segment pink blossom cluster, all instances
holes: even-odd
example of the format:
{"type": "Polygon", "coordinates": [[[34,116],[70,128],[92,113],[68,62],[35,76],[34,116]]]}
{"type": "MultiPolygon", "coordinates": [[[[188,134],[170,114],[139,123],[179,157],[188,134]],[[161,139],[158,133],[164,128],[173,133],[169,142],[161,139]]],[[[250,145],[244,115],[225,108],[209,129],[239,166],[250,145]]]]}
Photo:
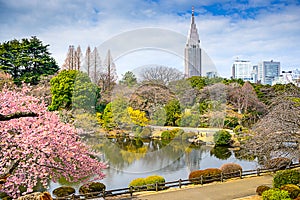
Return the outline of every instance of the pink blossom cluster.
{"type": "Polygon", "coordinates": [[[11,171],[4,184],[0,185],[0,190],[8,194],[14,198],[31,192],[33,188],[39,180],[46,188],[50,179],[55,180],[63,176],[70,181],[76,181],[86,179],[91,175],[95,179],[101,179],[105,176],[102,171],[105,167],[103,163],[91,157],[90,151],[86,145],[81,142],[76,132],[75,128],[68,124],[60,122],[57,113],[48,111],[44,103],[35,97],[28,95],[29,88],[25,86],[21,91],[9,90],[5,88],[0,92],[0,114],[4,116],[12,115],[16,113],[24,113],[29,112],[37,114],[37,117],[21,117],[0,122],[0,177],[3,177],[9,171],[11,171]],[[20,194],[19,186],[24,186],[28,189],[24,194],[20,194]]]}

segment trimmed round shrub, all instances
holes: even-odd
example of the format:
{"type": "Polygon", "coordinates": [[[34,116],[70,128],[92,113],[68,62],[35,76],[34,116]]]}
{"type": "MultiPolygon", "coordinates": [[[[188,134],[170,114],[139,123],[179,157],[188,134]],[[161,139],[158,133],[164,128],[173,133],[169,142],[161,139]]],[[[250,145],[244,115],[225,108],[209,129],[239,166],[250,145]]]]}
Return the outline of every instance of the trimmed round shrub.
{"type": "Polygon", "coordinates": [[[90,197],[96,196],[103,192],[104,190],[105,192],[106,187],[103,183],[97,182],[91,182],[87,183],[83,185],[79,188],[79,193],[81,194],[96,193],[100,193],[98,194],[93,194],[87,196],[90,197]]]}
{"type": "Polygon", "coordinates": [[[263,200],[291,200],[290,196],[289,198],[289,193],[287,191],[281,190],[277,188],[273,188],[275,189],[270,189],[263,192],[262,195],[263,200]]]}
{"type": "Polygon", "coordinates": [[[63,197],[71,195],[75,193],[75,189],[73,187],[67,186],[64,186],[57,188],[55,190],[54,189],[52,193],[57,197],[63,197]]]}
{"type": "Polygon", "coordinates": [[[270,160],[266,162],[265,167],[269,169],[274,169],[278,170],[281,169],[286,169],[291,163],[292,165],[292,163],[291,159],[287,158],[279,157],[280,158],[275,158],[270,160]]]}
{"type": "Polygon", "coordinates": [[[294,184],[296,185],[300,183],[300,171],[294,170],[285,170],[283,171],[277,171],[273,179],[273,185],[275,188],[279,188],[284,185],[290,184],[294,184]]]}
{"type": "Polygon", "coordinates": [[[297,185],[291,184],[286,184],[288,185],[281,186],[280,189],[283,190],[288,191],[289,194],[292,199],[296,198],[300,193],[300,189],[297,185]]]}
{"type": "Polygon", "coordinates": [[[132,180],[129,185],[130,188],[131,186],[135,188],[145,186],[146,185],[145,178],[139,178],[132,180]]]}
{"type": "Polygon", "coordinates": [[[202,175],[203,179],[203,183],[211,182],[216,180],[220,180],[221,175],[222,171],[220,169],[216,168],[207,168],[209,169],[202,170],[198,170],[194,171],[189,174],[189,178],[190,182],[191,182],[195,184],[199,184],[201,182],[200,179],[202,175]]]}
{"type": "Polygon", "coordinates": [[[258,186],[256,190],[256,193],[261,196],[263,192],[268,190],[271,189],[270,187],[265,185],[260,185],[262,186],[258,186]]]}
{"type": "Polygon", "coordinates": [[[223,172],[224,176],[229,177],[235,177],[240,175],[240,171],[242,171],[242,167],[238,164],[234,163],[226,163],[228,164],[223,164],[220,168],[221,171],[223,172]]]}
{"type": "MultiPolygon", "coordinates": [[[[164,186],[165,181],[164,177],[156,175],[151,175],[153,176],[149,176],[144,179],[146,184],[147,185],[151,184],[155,184],[156,182],[160,184],[159,185],[160,187],[158,188],[162,188],[162,186],[164,186]]],[[[148,189],[153,189],[156,187],[154,186],[147,186],[148,189]]]]}
{"type": "Polygon", "coordinates": [[[230,133],[228,131],[224,130],[220,130],[220,131],[215,132],[213,136],[214,140],[215,146],[228,146],[230,144],[231,138],[232,137],[230,133]]]}

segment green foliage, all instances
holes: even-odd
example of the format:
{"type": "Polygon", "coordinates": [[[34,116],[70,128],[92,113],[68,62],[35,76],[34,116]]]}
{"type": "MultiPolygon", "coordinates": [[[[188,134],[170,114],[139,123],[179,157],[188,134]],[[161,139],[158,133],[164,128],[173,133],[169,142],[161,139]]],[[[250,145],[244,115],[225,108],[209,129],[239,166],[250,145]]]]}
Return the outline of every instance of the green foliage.
{"type": "Polygon", "coordinates": [[[67,186],[63,186],[58,188],[57,187],[54,191],[53,189],[53,194],[57,197],[64,197],[75,193],[75,189],[73,187],[67,186]]]}
{"type": "Polygon", "coordinates": [[[42,75],[46,76],[55,74],[59,69],[58,65],[57,65],[55,60],[50,55],[48,49],[49,45],[43,45],[41,41],[36,37],[32,37],[29,39],[25,38],[19,41],[15,39],[4,43],[0,44],[0,69],[11,75],[15,83],[19,85],[23,82],[32,84],[37,85],[42,75]]]}
{"type": "Polygon", "coordinates": [[[273,185],[275,188],[279,188],[284,185],[289,184],[299,184],[300,182],[300,171],[294,170],[284,170],[280,171],[277,171],[273,179],[273,185]]]}
{"type": "Polygon", "coordinates": [[[49,106],[49,110],[68,109],[77,109],[77,108],[86,110],[91,111],[95,111],[97,99],[99,96],[99,89],[95,84],[91,82],[87,74],[79,71],[73,70],[62,70],[58,75],[54,77],[50,80],[52,99],[51,105],[49,106]]]}
{"type": "Polygon", "coordinates": [[[168,126],[179,126],[181,116],[181,112],[180,103],[179,101],[174,99],[174,100],[169,101],[165,106],[164,108],[166,113],[166,121],[165,125],[168,126]]]}
{"type": "Polygon", "coordinates": [[[248,128],[242,126],[242,125],[238,125],[234,127],[233,132],[238,135],[245,133],[248,133],[249,132],[248,128]]]}
{"type": "Polygon", "coordinates": [[[207,84],[206,81],[207,78],[206,77],[194,76],[189,78],[188,79],[190,83],[193,88],[197,88],[199,90],[203,89],[207,84]]]}
{"type": "MultiPolygon", "coordinates": [[[[143,189],[146,188],[142,186],[158,183],[159,183],[161,187],[165,182],[165,179],[161,176],[156,175],[152,175],[150,176],[149,176],[145,178],[139,178],[135,179],[130,182],[129,187],[133,186],[135,190],[143,189]],[[140,188],[137,188],[138,187],[140,188]]],[[[147,189],[152,189],[155,187],[153,186],[147,186],[147,189]]]]}
{"type": "Polygon", "coordinates": [[[50,107],[49,105],[49,110],[57,110],[61,108],[66,109],[70,109],[72,105],[72,95],[73,95],[75,79],[79,72],[75,70],[62,70],[57,76],[53,77],[50,81],[51,88],[52,100],[50,107]]]}
{"type": "MultiPolygon", "coordinates": [[[[161,187],[165,182],[165,181],[164,177],[156,175],[151,175],[153,176],[149,176],[145,178],[145,182],[147,185],[152,184],[154,184],[159,183],[161,187]]],[[[154,189],[156,187],[152,186],[149,186],[146,188],[150,189],[154,189]]]]}
{"type": "Polygon", "coordinates": [[[166,112],[164,108],[160,107],[158,107],[154,112],[150,118],[151,118],[150,124],[152,125],[163,126],[165,125],[166,121],[166,112]]]}
{"type": "Polygon", "coordinates": [[[242,86],[243,86],[245,82],[241,79],[224,79],[223,82],[224,84],[228,85],[232,83],[237,83],[242,86]]]}
{"type": "Polygon", "coordinates": [[[234,128],[239,125],[239,119],[236,117],[232,117],[226,116],[224,122],[224,128],[228,128],[230,129],[234,128]]]}
{"type": "Polygon", "coordinates": [[[223,164],[220,168],[225,176],[228,177],[233,177],[238,176],[240,175],[240,171],[242,171],[242,167],[238,164],[234,163],[225,163],[227,164],[223,164]]]}
{"type": "Polygon", "coordinates": [[[261,196],[263,192],[268,190],[271,189],[269,186],[263,185],[261,185],[256,188],[256,193],[260,196],[261,196]]]}
{"type": "Polygon", "coordinates": [[[96,84],[92,83],[87,73],[79,72],[76,77],[74,84],[74,90],[72,94],[72,109],[82,109],[90,111],[95,111],[97,99],[100,97],[99,94],[99,89],[96,84]]]}
{"type": "Polygon", "coordinates": [[[181,118],[180,122],[180,126],[183,127],[198,127],[200,123],[200,116],[197,112],[196,114],[190,113],[184,113],[181,118]]]}
{"type": "Polygon", "coordinates": [[[283,186],[282,187],[281,185],[280,190],[283,190],[288,191],[290,197],[293,199],[297,197],[298,197],[298,196],[300,193],[300,188],[296,185],[292,184],[288,184],[283,186]]]}
{"type": "Polygon", "coordinates": [[[220,179],[222,171],[220,169],[216,168],[208,168],[208,169],[192,171],[189,175],[189,179],[192,183],[197,184],[201,183],[200,182],[201,176],[202,176],[203,183],[205,183],[213,181],[217,179],[221,180],[220,179]]]}
{"type": "Polygon", "coordinates": [[[189,80],[190,84],[193,88],[197,88],[198,90],[202,90],[205,86],[210,85],[216,84],[217,83],[221,83],[225,80],[227,80],[220,77],[211,78],[198,76],[194,76],[189,78],[188,77],[188,82],[189,80]]]}
{"type": "Polygon", "coordinates": [[[222,146],[215,146],[212,150],[211,148],[210,155],[214,155],[217,158],[223,160],[227,160],[232,154],[230,150],[226,147],[222,146]]]}
{"type": "Polygon", "coordinates": [[[215,132],[213,136],[214,138],[215,147],[216,146],[225,146],[229,145],[232,136],[231,135],[228,131],[224,130],[220,130],[220,131],[215,132]]]}
{"type": "Polygon", "coordinates": [[[291,200],[290,196],[289,198],[289,193],[286,191],[280,190],[277,188],[273,188],[275,189],[270,189],[263,192],[262,194],[263,200],[291,200]]]}
{"type": "Polygon", "coordinates": [[[117,125],[114,121],[113,117],[112,108],[112,102],[111,102],[107,104],[104,110],[102,117],[102,126],[107,130],[113,130],[117,125]]]}
{"type": "Polygon", "coordinates": [[[129,86],[127,87],[131,87],[137,84],[137,79],[133,72],[129,71],[128,71],[123,75],[122,74],[123,78],[122,76],[122,80],[119,81],[119,84],[129,86]]]}
{"type": "Polygon", "coordinates": [[[129,185],[129,187],[133,186],[131,187],[137,187],[146,185],[145,178],[139,178],[132,180],[129,185]]]}
{"type": "Polygon", "coordinates": [[[164,140],[169,140],[174,138],[175,136],[175,134],[170,132],[171,131],[165,130],[167,131],[163,131],[161,134],[161,139],[164,140]]]}
{"type": "Polygon", "coordinates": [[[168,130],[162,132],[161,135],[161,139],[164,140],[171,140],[178,136],[182,135],[185,132],[181,129],[177,128],[176,129],[168,130]]]}

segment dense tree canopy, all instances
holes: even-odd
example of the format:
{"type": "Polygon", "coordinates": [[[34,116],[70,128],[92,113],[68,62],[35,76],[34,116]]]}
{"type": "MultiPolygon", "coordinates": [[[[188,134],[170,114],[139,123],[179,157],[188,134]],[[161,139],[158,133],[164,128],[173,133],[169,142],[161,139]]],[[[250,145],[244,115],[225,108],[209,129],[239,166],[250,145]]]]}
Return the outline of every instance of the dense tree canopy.
{"type": "Polygon", "coordinates": [[[88,110],[95,109],[97,99],[98,95],[98,89],[96,85],[90,81],[90,79],[87,74],[79,71],[73,70],[63,70],[56,76],[51,79],[50,84],[51,84],[52,102],[48,109],[53,110],[57,110],[61,108],[65,109],[78,108],[88,110]]]}
{"type": "Polygon", "coordinates": [[[33,84],[37,84],[40,80],[40,76],[45,75],[51,75],[57,72],[59,68],[54,59],[49,55],[51,55],[48,50],[49,45],[43,45],[41,41],[37,37],[33,37],[29,39],[25,38],[19,41],[15,39],[4,43],[0,44],[0,69],[10,74],[16,84],[21,84],[22,81],[33,84]]]}
{"type": "Polygon", "coordinates": [[[15,198],[21,195],[19,192],[20,185],[28,189],[25,193],[30,193],[35,185],[39,182],[46,188],[49,179],[56,180],[61,177],[65,177],[69,181],[77,181],[93,175],[93,178],[100,179],[104,176],[102,171],[104,164],[92,158],[88,148],[80,140],[74,128],[67,124],[60,122],[59,118],[55,112],[49,112],[43,102],[32,96],[27,95],[30,89],[26,86],[20,91],[11,91],[5,88],[0,92],[0,150],[0,177],[1,181],[0,190],[15,198]]]}

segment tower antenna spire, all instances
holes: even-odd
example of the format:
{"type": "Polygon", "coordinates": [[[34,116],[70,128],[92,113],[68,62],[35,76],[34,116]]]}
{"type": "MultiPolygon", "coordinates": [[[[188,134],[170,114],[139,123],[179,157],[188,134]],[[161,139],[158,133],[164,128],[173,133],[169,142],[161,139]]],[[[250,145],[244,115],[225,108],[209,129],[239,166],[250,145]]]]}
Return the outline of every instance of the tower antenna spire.
{"type": "Polygon", "coordinates": [[[194,24],[194,6],[192,6],[192,24],[194,24]]]}

